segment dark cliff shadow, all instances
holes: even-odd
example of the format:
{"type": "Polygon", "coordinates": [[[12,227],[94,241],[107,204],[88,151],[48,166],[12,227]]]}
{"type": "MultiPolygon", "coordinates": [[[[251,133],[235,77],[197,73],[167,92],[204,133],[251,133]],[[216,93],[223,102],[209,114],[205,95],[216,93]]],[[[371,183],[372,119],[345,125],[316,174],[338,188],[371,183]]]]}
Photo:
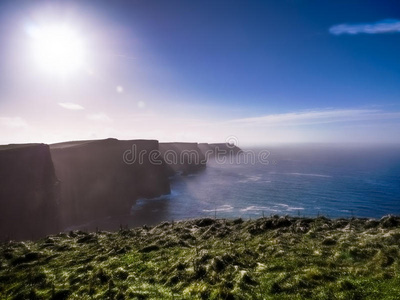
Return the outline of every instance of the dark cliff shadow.
{"type": "Polygon", "coordinates": [[[0,240],[4,240],[13,239],[17,240],[26,239],[35,239],[51,233],[56,233],[60,228],[58,220],[58,209],[57,204],[58,198],[57,191],[59,182],[56,177],[48,145],[40,144],[25,144],[23,145],[14,145],[0,146],[0,240]]]}
{"type": "Polygon", "coordinates": [[[50,146],[56,174],[60,181],[60,209],[63,227],[81,224],[113,216],[118,216],[129,214],[131,208],[137,199],[157,197],[164,194],[169,194],[170,188],[165,163],[158,164],[152,163],[149,156],[152,151],[158,151],[158,141],[146,140],[121,141],[114,139],[55,144],[50,146]],[[131,151],[131,161],[124,160],[126,151],[131,151]]]}

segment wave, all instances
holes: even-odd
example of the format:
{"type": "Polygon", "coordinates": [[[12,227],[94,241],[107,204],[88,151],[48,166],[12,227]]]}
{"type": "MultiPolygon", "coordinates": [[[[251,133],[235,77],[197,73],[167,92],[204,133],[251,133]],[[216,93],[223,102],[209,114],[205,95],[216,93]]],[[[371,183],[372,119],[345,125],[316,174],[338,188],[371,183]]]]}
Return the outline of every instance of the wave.
{"type": "Polygon", "coordinates": [[[239,183],[243,183],[256,182],[260,181],[263,178],[260,176],[246,176],[246,179],[238,180],[239,183]]]}
{"type": "Polygon", "coordinates": [[[265,211],[276,212],[280,211],[271,207],[263,206],[251,206],[247,207],[239,210],[243,212],[248,211],[265,211]]]}
{"type": "Polygon", "coordinates": [[[215,212],[226,211],[231,211],[233,210],[233,206],[229,205],[223,205],[221,206],[220,206],[214,209],[203,209],[204,212],[213,212],[217,211],[215,212]]]}
{"type": "Polygon", "coordinates": [[[304,207],[293,207],[286,204],[277,204],[277,206],[280,206],[285,208],[285,211],[302,210],[304,210],[304,207]]]}
{"type": "Polygon", "coordinates": [[[321,174],[305,173],[285,173],[286,175],[303,176],[321,177],[327,178],[331,178],[333,176],[321,174]]]}
{"type": "Polygon", "coordinates": [[[137,199],[135,203],[132,205],[131,209],[131,213],[140,210],[142,210],[143,206],[144,206],[149,203],[154,201],[158,201],[169,200],[173,197],[179,194],[173,190],[171,190],[170,194],[165,194],[157,197],[151,198],[141,198],[137,199]]]}

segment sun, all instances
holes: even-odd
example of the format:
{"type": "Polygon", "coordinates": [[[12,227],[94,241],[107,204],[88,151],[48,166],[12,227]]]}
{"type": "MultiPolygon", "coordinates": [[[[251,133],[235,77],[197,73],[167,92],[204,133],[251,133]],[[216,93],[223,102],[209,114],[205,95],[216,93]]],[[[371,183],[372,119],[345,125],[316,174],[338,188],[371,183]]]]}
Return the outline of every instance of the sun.
{"type": "Polygon", "coordinates": [[[32,41],[32,46],[34,61],[39,68],[49,73],[65,75],[69,74],[82,68],[85,61],[85,48],[81,37],[73,29],[66,25],[50,25],[52,26],[37,27],[29,31],[32,41]]]}

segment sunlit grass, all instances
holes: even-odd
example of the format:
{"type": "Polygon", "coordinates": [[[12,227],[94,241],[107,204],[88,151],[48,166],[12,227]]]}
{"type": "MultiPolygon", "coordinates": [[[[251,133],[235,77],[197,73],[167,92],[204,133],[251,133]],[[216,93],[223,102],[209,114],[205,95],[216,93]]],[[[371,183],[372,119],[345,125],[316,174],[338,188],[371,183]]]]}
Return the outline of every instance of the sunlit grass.
{"type": "Polygon", "coordinates": [[[203,219],[161,224],[151,228],[146,227],[112,233],[106,232],[87,233],[83,232],[71,232],[48,237],[36,242],[13,242],[3,243],[0,248],[0,299],[306,299],[397,299],[400,294],[399,257],[400,228],[398,218],[387,217],[378,222],[356,219],[346,220],[312,219],[281,217],[272,217],[248,221],[203,219]]]}

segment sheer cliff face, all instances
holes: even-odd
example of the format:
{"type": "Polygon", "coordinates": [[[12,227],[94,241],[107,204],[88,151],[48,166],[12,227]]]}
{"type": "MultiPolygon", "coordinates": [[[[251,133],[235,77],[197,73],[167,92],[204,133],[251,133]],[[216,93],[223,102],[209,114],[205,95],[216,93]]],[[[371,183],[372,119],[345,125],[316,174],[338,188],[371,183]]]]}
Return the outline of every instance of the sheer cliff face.
{"type": "Polygon", "coordinates": [[[94,141],[74,142],[51,145],[51,153],[57,177],[60,181],[60,211],[63,225],[66,226],[113,215],[128,214],[136,199],[143,197],[147,198],[156,197],[170,192],[170,188],[165,164],[159,160],[151,161],[150,154],[158,150],[158,142],[141,140],[125,141],[120,141],[112,139],[94,141]]]}
{"type": "Polygon", "coordinates": [[[59,228],[58,224],[57,205],[57,188],[58,183],[51,158],[48,145],[40,144],[29,144],[25,145],[18,145],[0,146],[0,239],[33,239],[57,232],[59,228]]]}
{"type": "Polygon", "coordinates": [[[177,173],[188,174],[202,170],[206,167],[206,161],[204,155],[199,148],[197,143],[160,143],[159,146],[161,156],[165,161],[168,166],[170,175],[177,173]]]}
{"type": "Polygon", "coordinates": [[[215,143],[211,144],[205,143],[200,143],[198,146],[201,151],[206,158],[207,159],[212,158],[217,156],[218,157],[234,156],[239,154],[242,150],[238,147],[237,146],[225,143],[215,143]]]}
{"type": "Polygon", "coordinates": [[[206,167],[206,157],[216,156],[222,150],[227,150],[222,155],[237,154],[241,149],[224,144],[204,144],[190,143],[159,143],[154,140],[141,140],[121,141],[114,139],[70,142],[51,145],[37,144],[0,146],[0,239],[35,239],[60,230],[72,225],[77,225],[109,216],[129,213],[132,206],[138,198],[151,198],[170,193],[170,186],[168,177],[177,173],[188,174],[202,170],[206,167]]]}

